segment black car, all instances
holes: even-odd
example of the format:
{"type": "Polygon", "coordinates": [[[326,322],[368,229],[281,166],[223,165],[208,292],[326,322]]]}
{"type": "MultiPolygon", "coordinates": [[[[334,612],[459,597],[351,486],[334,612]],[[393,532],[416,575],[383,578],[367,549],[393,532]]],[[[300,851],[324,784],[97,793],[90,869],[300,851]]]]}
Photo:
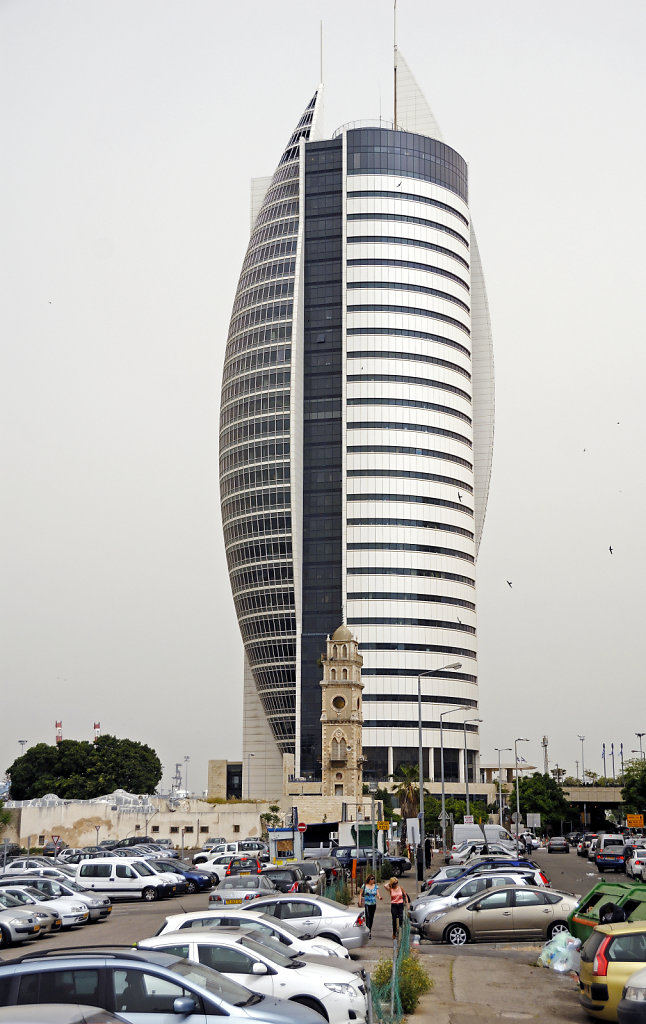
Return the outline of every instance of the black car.
{"type": "Polygon", "coordinates": [[[310,893],[310,889],[309,884],[301,868],[285,865],[278,867],[271,866],[263,868],[262,874],[268,877],[274,884],[280,892],[285,893],[295,892],[310,893]]]}

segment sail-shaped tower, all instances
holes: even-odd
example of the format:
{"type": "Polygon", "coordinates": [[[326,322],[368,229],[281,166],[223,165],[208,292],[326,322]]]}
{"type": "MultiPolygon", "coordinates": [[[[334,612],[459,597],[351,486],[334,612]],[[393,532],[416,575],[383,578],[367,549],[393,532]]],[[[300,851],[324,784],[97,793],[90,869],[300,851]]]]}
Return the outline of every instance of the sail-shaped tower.
{"type": "Polygon", "coordinates": [[[258,798],[281,792],[283,753],[294,753],[296,776],[315,779],[320,773],[320,657],[327,637],[344,621],[359,640],[362,657],[364,776],[385,779],[402,764],[418,764],[418,685],[422,694],[422,726],[425,778],[440,778],[440,717],[442,713],[446,781],[478,780],[478,714],[475,567],[486,507],[493,446],[493,365],[490,323],[483,275],[468,205],[468,168],[463,156],[442,140],[436,122],[400,54],[398,64],[397,124],[353,122],[323,140],[320,127],[321,88],[312,97],[290,138],[273,176],[253,183],[251,235],[234,300],[223,373],[220,437],[221,507],[230,580],[245,651],[244,720],[245,791],[258,798]]]}

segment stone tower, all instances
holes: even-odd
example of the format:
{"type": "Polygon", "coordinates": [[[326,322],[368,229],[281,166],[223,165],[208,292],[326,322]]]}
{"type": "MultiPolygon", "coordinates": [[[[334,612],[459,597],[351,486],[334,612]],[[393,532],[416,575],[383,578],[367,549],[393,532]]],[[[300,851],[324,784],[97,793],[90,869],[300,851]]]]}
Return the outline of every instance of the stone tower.
{"type": "Polygon", "coordinates": [[[361,670],[363,659],[358,652],[358,644],[347,627],[342,624],[327,641],[327,653],[321,657],[323,669],[323,679],[320,684],[322,693],[322,792],[324,796],[335,796],[350,800],[360,800],[362,795],[364,759],[362,749],[362,693],[361,670]]]}

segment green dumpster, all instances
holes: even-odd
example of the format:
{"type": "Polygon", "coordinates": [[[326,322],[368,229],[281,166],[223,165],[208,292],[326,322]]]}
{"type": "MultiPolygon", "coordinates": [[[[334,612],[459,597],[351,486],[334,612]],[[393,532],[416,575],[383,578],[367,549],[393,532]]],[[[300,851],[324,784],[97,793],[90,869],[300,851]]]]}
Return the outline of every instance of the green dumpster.
{"type": "Polygon", "coordinates": [[[620,881],[600,880],[577,904],[568,919],[570,933],[584,942],[599,922],[599,910],[606,904],[610,903],[622,908],[628,921],[646,921],[646,884],[629,881],[620,881]]]}

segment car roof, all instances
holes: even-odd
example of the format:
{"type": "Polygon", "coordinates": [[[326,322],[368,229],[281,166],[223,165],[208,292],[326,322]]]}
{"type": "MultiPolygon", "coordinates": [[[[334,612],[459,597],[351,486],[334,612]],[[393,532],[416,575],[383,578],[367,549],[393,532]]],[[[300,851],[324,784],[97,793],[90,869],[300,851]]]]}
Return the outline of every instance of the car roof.
{"type": "Polygon", "coordinates": [[[24,965],[43,964],[54,962],[58,965],[67,961],[74,963],[81,957],[84,961],[93,960],[103,963],[106,959],[115,960],[146,962],[162,967],[167,967],[182,959],[173,954],[150,950],[143,951],[131,946],[82,946],[63,949],[50,949],[35,951],[0,963],[0,976],[6,969],[24,965]]]}
{"type": "Polygon", "coordinates": [[[595,925],[594,931],[614,936],[619,935],[624,935],[646,933],[646,921],[643,920],[639,921],[633,921],[604,924],[595,925]]]}
{"type": "Polygon", "coordinates": [[[109,1011],[103,1008],[77,1003],[39,1003],[5,1007],[0,1007],[0,1021],[9,1024],[58,1024],[82,1024],[82,1022],[91,1021],[96,1024],[124,1021],[123,1016],[116,1016],[109,1011]]]}
{"type": "Polygon", "coordinates": [[[221,937],[228,944],[234,944],[244,935],[257,940],[258,931],[252,927],[234,926],[221,926],[216,929],[204,927],[164,932],[157,936],[153,936],[139,941],[143,944],[137,948],[147,948],[144,943],[151,942],[166,941],[170,939],[185,941],[195,941],[195,939],[208,938],[214,942],[221,937]]]}

